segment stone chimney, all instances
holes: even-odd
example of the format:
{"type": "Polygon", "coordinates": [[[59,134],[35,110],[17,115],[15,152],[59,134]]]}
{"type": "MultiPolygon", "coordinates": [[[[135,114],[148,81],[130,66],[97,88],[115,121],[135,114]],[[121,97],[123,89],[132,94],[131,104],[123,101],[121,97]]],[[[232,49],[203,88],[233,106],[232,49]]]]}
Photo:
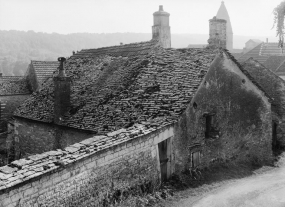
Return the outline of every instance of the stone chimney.
{"type": "Polygon", "coordinates": [[[169,22],[169,18],[170,14],[164,11],[162,5],[159,6],[159,11],[153,13],[154,24],[152,27],[152,39],[158,39],[161,46],[165,48],[170,48],[171,46],[171,38],[169,22]]]}
{"type": "Polygon", "coordinates": [[[226,25],[227,21],[223,19],[218,19],[215,17],[212,18],[214,19],[210,19],[209,22],[209,38],[208,40],[209,46],[221,47],[225,49],[227,48],[227,34],[226,25]]]}
{"type": "Polygon", "coordinates": [[[66,60],[64,57],[59,57],[58,59],[59,63],[60,61],[59,72],[57,76],[53,78],[54,82],[54,123],[59,123],[63,120],[63,116],[67,111],[70,105],[70,77],[67,77],[65,73],[64,65],[66,60]]]}

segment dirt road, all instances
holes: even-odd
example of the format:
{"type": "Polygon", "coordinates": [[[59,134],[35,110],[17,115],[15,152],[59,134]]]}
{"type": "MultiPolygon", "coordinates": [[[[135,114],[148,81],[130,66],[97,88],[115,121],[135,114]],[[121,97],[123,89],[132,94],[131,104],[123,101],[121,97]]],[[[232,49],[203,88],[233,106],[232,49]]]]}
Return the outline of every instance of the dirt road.
{"type": "Polygon", "coordinates": [[[254,207],[285,207],[285,153],[279,161],[278,164],[279,167],[270,169],[265,172],[259,173],[255,175],[245,178],[234,181],[221,186],[214,190],[207,193],[201,197],[199,197],[193,201],[193,198],[186,199],[181,203],[176,206],[183,207],[254,207]]]}

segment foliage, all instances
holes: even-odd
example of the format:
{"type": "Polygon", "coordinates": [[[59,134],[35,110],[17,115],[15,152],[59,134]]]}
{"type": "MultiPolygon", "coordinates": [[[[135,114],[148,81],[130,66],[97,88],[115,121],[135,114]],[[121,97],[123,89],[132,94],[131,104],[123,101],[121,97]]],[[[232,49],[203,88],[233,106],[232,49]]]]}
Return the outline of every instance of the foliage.
{"type": "Polygon", "coordinates": [[[273,12],[274,16],[274,23],[273,28],[276,24],[276,34],[279,38],[279,47],[283,48],[284,40],[284,26],[285,8],[285,1],[282,1],[278,6],[274,8],[273,12]]]}

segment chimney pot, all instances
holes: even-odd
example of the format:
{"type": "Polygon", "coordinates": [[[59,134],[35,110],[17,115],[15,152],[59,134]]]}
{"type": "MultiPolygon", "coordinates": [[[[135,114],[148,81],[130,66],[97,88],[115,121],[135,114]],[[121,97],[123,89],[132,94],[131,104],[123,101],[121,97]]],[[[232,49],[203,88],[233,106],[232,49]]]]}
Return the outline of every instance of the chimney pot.
{"type": "Polygon", "coordinates": [[[159,11],[165,11],[163,9],[163,5],[160,5],[159,7],[159,11]]]}
{"type": "Polygon", "coordinates": [[[66,77],[64,66],[64,64],[66,60],[67,59],[63,57],[59,57],[58,60],[60,62],[59,71],[58,77],[66,77]]]}
{"type": "Polygon", "coordinates": [[[266,43],[268,43],[268,38],[266,38],[266,43]]]}

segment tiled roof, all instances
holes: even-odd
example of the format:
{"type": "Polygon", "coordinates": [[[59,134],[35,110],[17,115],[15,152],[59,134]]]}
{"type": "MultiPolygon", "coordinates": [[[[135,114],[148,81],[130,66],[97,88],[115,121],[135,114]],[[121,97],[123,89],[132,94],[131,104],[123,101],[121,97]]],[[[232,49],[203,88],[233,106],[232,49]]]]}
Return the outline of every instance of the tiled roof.
{"type": "Polygon", "coordinates": [[[262,43],[258,45],[246,53],[244,54],[240,57],[238,59],[239,62],[243,62],[252,57],[253,59],[258,60],[261,62],[265,62],[266,61],[268,57],[260,57],[260,51],[262,44],[262,43]]]}
{"type": "Polygon", "coordinates": [[[23,76],[1,76],[0,79],[0,95],[10,95],[23,94],[27,94],[31,93],[28,87],[28,84],[26,78],[23,76]]]}
{"type": "Polygon", "coordinates": [[[285,93],[284,89],[285,85],[285,81],[279,77],[270,70],[268,69],[263,65],[251,58],[242,64],[243,68],[249,72],[249,73],[270,97],[272,101],[272,105],[273,109],[277,114],[281,115],[285,115],[285,103],[283,99],[284,96],[285,98],[285,93]]]}
{"type": "Polygon", "coordinates": [[[74,57],[86,57],[103,55],[118,56],[123,56],[127,57],[141,55],[146,55],[152,50],[156,47],[158,47],[158,40],[153,40],[149,41],[137,43],[134,43],[122,45],[108,47],[104,47],[95,49],[84,49],[72,56],[74,57]]]}
{"type": "Polygon", "coordinates": [[[275,74],[281,74],[279,75],[283,74],[284,76],[285,72],[285,57],[282,63],[281,61],[281,63],[278,67],[275,72],[277,73],[275,74]]]}
{"type": "Polygon", "coordinates": [[[267,68],[273,71],[274,72],[276,72],[277,68],[284,62],[285,58],[285,56],[270,56],[264,63],[263,65],[267,68]]]}
{"type": "MultiPolygon", "coordinates": [[[[132,125],[134,123],[144,123],[147,125],[162,120],[169,122],[176,120],[186,107],[195,93],[216,54],[212,49],[183,49],[179,50],[171,49],[164,49],[159,47],[150,51],[146,54],[126,57],[121,56],[117,57],[105,55],[85,57],[79,56],[74,56],[68,59],[65,65],[67,75],[71,77],[72,81],[71,86],[71,107],[68,114],[66,114],[61,124],[71,127],[96,131],[101,134],[132,125]]],[[[41,90],[35,93],[16,110],[15,115],[27,118],[48,122],[52,122],[53,118],[53,81],[49,80],[41,90]]]]}
{"type": "Polygon", "coordinates": [[[32,60],[31,63],[33,67],[34,68],[38,83],[40,84],[47,79],[47,78],[52,77],[54,71],[55,72],[59,66],[59,62],[57,61],[38,61],[32,60]]]}
{"type": "Polygon", "coordinates": [[[252,58],[263,64],[264,63],[266,62],[270,55],[271,56],[284,56],[285,54],[283,53],[282,52],[281,48],[278,47],[278,43],[261,43],[243,55],[239,58],[238,57],[238,61],[243,62],[244,62],[250,58],[252,58]]]}

